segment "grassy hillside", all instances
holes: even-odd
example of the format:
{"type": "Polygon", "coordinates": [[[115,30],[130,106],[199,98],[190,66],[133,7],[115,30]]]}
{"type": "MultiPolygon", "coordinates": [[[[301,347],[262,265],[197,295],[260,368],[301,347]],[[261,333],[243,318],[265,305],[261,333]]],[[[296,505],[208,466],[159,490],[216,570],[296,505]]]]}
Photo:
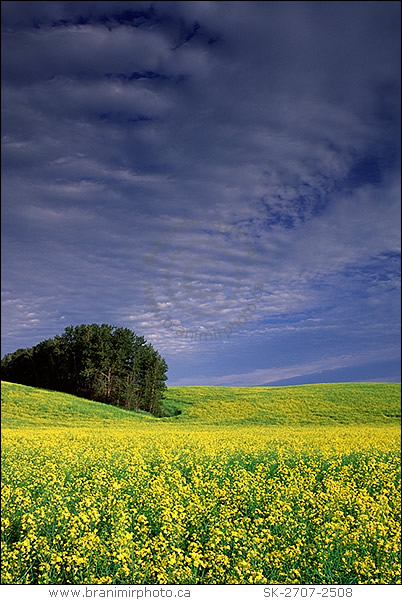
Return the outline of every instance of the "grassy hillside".
{"type": "Polygon", "coordinates": [[[146,420],[154,421],[154,418],[146,413],[137,413],[129,412],[119,408],[80,398],[68,394],[5,382],[2,382],[2,427],[15,428],[22,426],[66,426],[77,427],[121,425],[127,426],[146,420]]]}
{"type": "Polygon", "coordinates": [[[115,426],[134,427],[138,424],[172,422],[179,424],[195,426],[200,425],[317,425],[338,424],[391,423],[400,420],[400,384],[384,383],[322,384],[286,387],[250,387],[246,388],[226,387],[174,387],[167,389],[165,405],[171,413],[182,411],[177,416],[158,419],[146,413],[135,413],[66,394],[2,382],[2,421],[4,427],[34,426],[115,426]]]}
{"type": "Polygon", "coordinates": [[[188,387],[170,388],[167,395],[166,405],[172,408],[181,410],[182,414],[174,418],[179,422],[195,421],[220,425],[228,424],[289,425],[303,424],[320,425],[335,423],[389,423],[400,418],[400,384],[384,383],[342,383],[340,384],[322,384],[280,387],[188,387]]]}

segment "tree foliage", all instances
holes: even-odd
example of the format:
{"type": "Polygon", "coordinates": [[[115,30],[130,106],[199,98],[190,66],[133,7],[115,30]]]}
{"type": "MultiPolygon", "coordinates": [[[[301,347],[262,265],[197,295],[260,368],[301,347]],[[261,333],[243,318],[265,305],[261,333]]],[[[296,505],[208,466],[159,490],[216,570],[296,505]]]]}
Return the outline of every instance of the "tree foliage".
{"type": "Polygon", "coordinates": [[[142,337],[127,328],[118,328],[105,324],[84,324],[73,327],[67,327],[62,335],[46,340],[31,348],[20,349],[13,353],[5,355],[1,363],[2,379],[16,383],[61,391],[123,407],[130,410],[146,410],[159,417],[163,412],[162,403],[166,380],[167,364],[157,351],[142,337]]]}

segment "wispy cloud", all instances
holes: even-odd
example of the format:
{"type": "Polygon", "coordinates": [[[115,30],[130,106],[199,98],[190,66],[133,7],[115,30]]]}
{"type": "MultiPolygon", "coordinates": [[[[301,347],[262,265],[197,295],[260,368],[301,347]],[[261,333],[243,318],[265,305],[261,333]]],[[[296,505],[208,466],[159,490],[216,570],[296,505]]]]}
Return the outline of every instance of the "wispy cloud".
{"type": "Polygon", "coordinates": [[[394,358],[397,348],[392,347],[385,350],[368,352],[363,352],[359,354],[354,354],[335,356],[330,356],[308,363],[304,363],[296,364],[285,367],[259,369],[246,373],[235,373],[223,376],[188,378],[182,378],[176,381],[174,385],[200,385],[223,386],[260,386],[266,385],[283,380],[303,376],[323,373],[330,370],[334,371],[343,367],[350,367],[362,365],[376,361],[383,361],[390,358],[394,358]]]}
{"type": "Polygon", "coordinates": [[[138,2],[54,2],[40,3],[2,3],[4,52],[3,201],[4,353],[59,333],[66,325],[84,322],[107,322],[133,328],[155,344],[168,359],[172,382],[238,376],[254,384],[273,369],[294,373],[306,363],[320,368],[322,356],[328,356],[328,369],[364,358],[366,352],[387,352],[399,339],[400,226],[399,143],[400,53],[399,4],[391,2],[354,3],[346,8],[339,3],[230,3],[230,10],[220,2],[164,3],[138,2]],[[191,339],[191,332],[205,333],[221,332],[212,344],[191,339]]]}

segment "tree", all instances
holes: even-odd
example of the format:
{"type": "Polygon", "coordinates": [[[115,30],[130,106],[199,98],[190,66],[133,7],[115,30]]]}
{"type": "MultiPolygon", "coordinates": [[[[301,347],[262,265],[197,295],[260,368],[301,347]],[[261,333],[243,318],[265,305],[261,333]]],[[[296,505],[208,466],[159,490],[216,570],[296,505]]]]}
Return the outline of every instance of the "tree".
{"type": "Polygon", "coordinates": [[[135,358],[133,369],[134,379],[136,386],[135,396],[138,402],[137,408],[148,411],[158,416],[161,414],[163,392],[166,387],[165,385],[167,366],[165,362],[154,349],[151,344],[147,344],[140,349],[135,358]]]}
{"type": "Polygon", "coordinates": [[[72,327],[67,327],[62,335],[44,341],[32,348],[19,350],[14,353],[6,355],[2,360],[2,377],[8,381],[58,390],[123,407],[129,410],[145,410],[157,415],[162,414],[163,392],[166,388],[166,380],[167,364],[157,351],[140,336],[127,328],[118,328],[105,324],[85,324],[72,327]]]}

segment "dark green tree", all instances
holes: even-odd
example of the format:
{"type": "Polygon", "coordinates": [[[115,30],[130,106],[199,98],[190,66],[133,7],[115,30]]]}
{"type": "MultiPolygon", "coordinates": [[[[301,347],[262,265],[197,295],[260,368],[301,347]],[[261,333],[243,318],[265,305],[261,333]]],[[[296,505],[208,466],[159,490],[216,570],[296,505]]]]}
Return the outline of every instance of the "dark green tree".
{"type": "Polygon", "coordinates": [[[128,328],[118,328],[105,324],[84,324],[73,327],[67,327],[62,335],[44,341],[32,348],[19,350],[4,357],[1,366],[3,379],[24,384],[62,391],[123,407],[129,410],[145,410],[160,416],[163,411],[162,405],[166,379],[167,365],[159,354],[142,336],[138,336],[128,328]]]}

